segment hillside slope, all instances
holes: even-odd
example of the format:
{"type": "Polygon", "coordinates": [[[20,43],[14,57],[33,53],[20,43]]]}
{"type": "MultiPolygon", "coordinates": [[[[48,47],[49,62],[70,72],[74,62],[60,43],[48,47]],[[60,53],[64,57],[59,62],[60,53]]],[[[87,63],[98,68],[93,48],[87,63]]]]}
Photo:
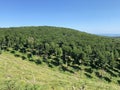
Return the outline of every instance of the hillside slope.
{"type": "Polygon", "coordinates": [[[92,68],[96,68],[100,69],[100,68],[104,69],[105,68],[109,65],[109,66],[114,67],[120,69],[120,64],[119,60],[120,54],[120,39],[98,36],[75,30],[66,28],[52,27],[45,26],[42,26],[38,27],[28,27],[8,28],[1,28],[0,31],[0,51],[3,50],[8,50],[9,52],[9,48],[13,48],[13,52],[18,51],[22,53],[27,54],[27,58],[31,59],[34,61],[32,57],[33,56],[39,56],[43,58],[46,63],[50,63],[51,65],[60,66],[70,67],[74,67],[74,65],[82,65],[91,66],[92,68]]]}
{"type": "Polygon", "coordinates": [[[28,62],[30,61],[22,60],[21,58],[17,58],[15,57],[11,54],[7,52],[5,52],[1,55],[0,56],[0,90],[75,90],[73,89],[77,90],[81,88],[85,88],[87,90],[119,90],[120,86],[117,85],[113,83],[107,83],[106,81],[102,81],[102,80],[96,78],[92,79],[87,78],[83,73],[85,72],[83,71],[73,74],[66,72],[60,72],[59,70],[55,69],[48,68],[45,64],[39,66],[34,63],[28,62]]]}
{"type": "Polygon", "coordinates": [[[65,89],[66,88],[73,88],[71,87],[83,88],[87,85],[88,90],[92,90],[96,88],[101,88],[105,90],[107,89],[110,90],[110,89],[115,90],[115,88],[113,89],[112,85],[115,85],[116,88],[120,83],[120,38],[116,38],[99,36],[90,34],[67,28],[54,27],[46,26],[41,26],[37,27],[22,27],[4,28],[0,28],[0,51],[1,57],[0,59],[4,61],[4,63],[1,63],[1,71],[5,73],[2,69],[6,71],[6,76],[2,72],[1,74],[1,80],[5,81],[6,82],[1,83],[2,87],[8,83],[6,88],[9,88],[12,84],[15,89],[16,87],[23,88],[34,88],[32,89],[39,88],[37,87],[42,88],[46,87],[46,89],[56,88],[56,90],[58,90],[57,86],[65,89]],[[9,65],[8,62],[7,64],[5,59],[9,60],[9,65]],[[8,72],[11,72],[11,75],[9,76],[8,72]],[[98,82],[99,80],[99,83],[95,84],[94,82],[98,82]],[[16,81],[18,80],[22,79],[21,80],[23,81],[16,81]],[[108,82],[111,86],[107,85],[108,82]],[[19,57],[19,61],[16,57],[19,57]],[[14,58],[12,55],[16,56],[14,58]],[[11,79],[11,77],[12,73],[13,75],[11,79]],[[5,54],[8,53],[10,54],[5,54]],[[15,71],[14,69],[15,66],[15,71]],[[38,76],[41,75],[40,77],[38,76]],[[19,86],[21,85],[22,87],[19,86]]]}

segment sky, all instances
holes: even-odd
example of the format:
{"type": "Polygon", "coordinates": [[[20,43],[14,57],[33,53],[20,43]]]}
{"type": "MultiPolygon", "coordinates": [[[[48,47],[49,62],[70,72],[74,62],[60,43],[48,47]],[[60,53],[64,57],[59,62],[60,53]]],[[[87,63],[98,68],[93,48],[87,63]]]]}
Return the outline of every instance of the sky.
{"type": "Polygon", "coordinates": [[[47,26],[51,26],[64,27],[71,28],[86,32],[96,34],[120,34],[120,0],[0,0],[0,27],[10,27],[29,26],[42,26],[46,25],[47,26]]]}

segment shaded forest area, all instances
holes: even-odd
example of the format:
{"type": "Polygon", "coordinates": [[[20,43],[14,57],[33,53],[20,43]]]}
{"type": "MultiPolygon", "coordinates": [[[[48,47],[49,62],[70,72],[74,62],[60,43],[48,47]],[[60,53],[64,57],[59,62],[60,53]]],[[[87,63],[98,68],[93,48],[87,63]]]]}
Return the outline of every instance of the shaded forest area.
{"type": "Polygon", "coordinates": [[[107,70],[107,67],[109,67],[113,69],[115,68],[120,69],[120,38],[112,38],[99,36],[90,34],[67,28],[54,27],[46,26],[41,26],[37,27],[24,27],[4,28],[0,28],[0,53],[2,53],[2,51],[9,51],[17,56],[16,51],[24,54],[20,57],[23,59],[27,59],[34,62],[38,64],[40,64],[43,62],[47,63],[50,67],[59,66],[60,66],[62,70],[65,70],[73,72],[71,70],[70,68],[72,68],[76,70],[79,69],[81,65],[88,66],[92,67],[91,68],[107,70]],[[32,58],[35,56],[39,57],[36,59],[32,58]]]}

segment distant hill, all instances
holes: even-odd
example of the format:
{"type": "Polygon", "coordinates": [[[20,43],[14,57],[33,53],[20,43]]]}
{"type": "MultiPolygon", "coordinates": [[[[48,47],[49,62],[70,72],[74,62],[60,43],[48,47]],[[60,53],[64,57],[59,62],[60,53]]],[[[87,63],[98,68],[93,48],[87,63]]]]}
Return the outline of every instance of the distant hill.
{"type": "MultiPolygon", "coordinates": [[[[83,71],[83,75],[90,79],[96,79],[94,78],[100,79],[109,83],[113,83],[117,85],[120,84],[120,78],[119,80],[120,74],[120,39],[118,38],[114,38],[103,36],[101,36],[90,34],[76,30],[68,28],[57,27],[45,26],[40,26],[36,27],[32,26],[33,27],[20,27],[4,28],[0,28],[0,54],[4,54],[5,52],[13,54],[15,57],[19,57],[23,60],[25,60],[34,63],[39,66],[43,65],[47,65],[49,68],[57,70],[64,72],[69,72],[69,74],[79,74],[78,77],[83,71]]],[[[30,76],[26,76],[27,79],[30,76]]],[[[64,85],[63,82],[60,84],[64,85]]],[[[106,90],[110,90],[110,87],[109,89],[106,90]]],[[[9,59],[9,54],[8,57],[9,59]]]]}
{"type": "Polygon", "coordinates": [[[114,37],[120,37],[120,34],[96,34],[102,36],[114,37]]]}

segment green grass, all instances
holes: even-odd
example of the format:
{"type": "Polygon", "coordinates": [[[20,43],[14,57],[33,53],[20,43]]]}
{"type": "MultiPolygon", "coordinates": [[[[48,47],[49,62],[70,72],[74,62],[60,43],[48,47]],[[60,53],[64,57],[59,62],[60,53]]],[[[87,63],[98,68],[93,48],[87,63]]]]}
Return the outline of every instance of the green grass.
{"type": "Polygon", "coordinates": [[[80,71],[76,73],[72,74],[68,72],[64,72],[60,71],[56,68],[57,69],[52,69],[47,66],[47,65],[43,63],[42,65],[36,65],[35,63],[27,61],[28,60],[22,60],[22,59],[18,57],[14,57],[14,55],[7,52],[2,52],[4,53],[0,55],[0,90],[82,90],[82,88],[85,88],[85,90],[119,90],[120,88],[120,87],[118,84],[114,83],[109,83],[103,80],[98,79],[93,73],[89,75],[93,76],[94,77],[90,79],[85,76],[84,73],[85,73],[84,71],[80,71]]]}

